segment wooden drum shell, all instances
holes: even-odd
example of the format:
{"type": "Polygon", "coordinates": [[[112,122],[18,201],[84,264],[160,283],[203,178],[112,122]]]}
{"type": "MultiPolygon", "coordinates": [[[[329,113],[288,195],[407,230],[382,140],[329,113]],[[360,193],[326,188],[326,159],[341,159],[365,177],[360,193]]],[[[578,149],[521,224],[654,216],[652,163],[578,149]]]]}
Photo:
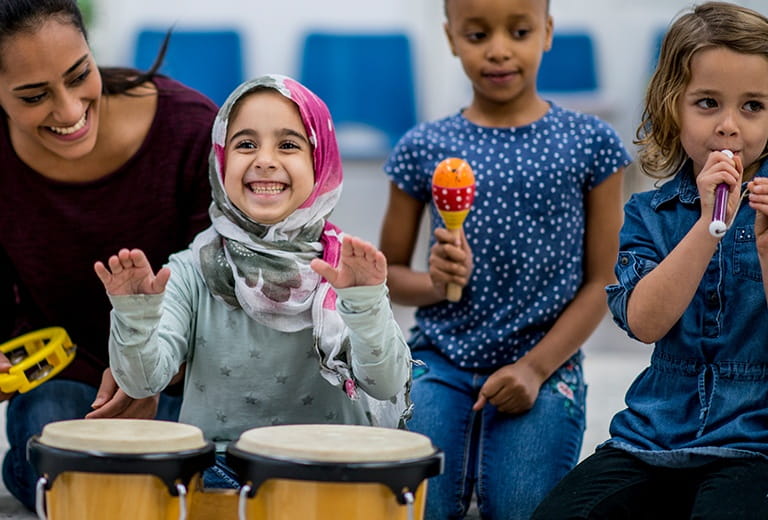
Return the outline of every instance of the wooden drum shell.
{"type": "Polygon", "coordinates": [[[244,433],[239,441],[229,446],[226,455],[228,464],[250,490],[245,509],[247,520],[328,520],[342,518],[350,520],[422,520],[427,489],[426,479],[442,472],[443,453],[432,446],[426,437],[410,432],[362,426],[338,425],[294,425],[258,428],[244,433]],[[391,441],[407,444],[390,451],[383,445],[391,441]],[[307,436],[306,442],[291,437],[294,431],[307,436]],[[258,436],[254,443],[250,435],[258,436]]]}
{"type": "Polygon", "coordinates": [[[46,517],[50,520],[137,520],[178,520],[181,507],[187,509],[188,498],[179,496],[179,484],[185,494],[195,491],[201,484],[200,473],[215,462],[214,443],[204,441],[202,434],[196,427],[172,422],[125,419],[84,419],[48,424],[42,434],[31,438],[28,444],[28,455],[30,462],[44,480],[46,517]],[[105,439],[96,439],[96,435],[102,435],[105,439]]]}

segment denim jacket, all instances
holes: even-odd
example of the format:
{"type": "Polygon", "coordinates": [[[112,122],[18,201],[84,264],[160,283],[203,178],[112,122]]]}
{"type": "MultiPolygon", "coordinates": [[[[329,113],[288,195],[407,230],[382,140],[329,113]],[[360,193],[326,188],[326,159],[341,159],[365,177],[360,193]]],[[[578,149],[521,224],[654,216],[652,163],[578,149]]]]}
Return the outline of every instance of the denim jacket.
{"type": "MultiPolygon", "coordinates": [[[[614,416],[610,428],[611,439],[603,444],[627,450],[652,464],[675,467],[694,466],[716,457],[768,456],[768,309],[754,237],[754,212],[743,199],[735,219],[721,240],[686,311],[665,336],[656,342],[650,365],[633,382],[626,395],[627,408],[614,416]]],[[[633,195],[625,207],[625,220],[620,237],[620,250],[615,270],[618,283],[607,287],[608,301],[615,322],[633,337],[627,326],[627,303],[632,290],[642,278],[664,259],[689,231],[700,216],[699,195],[689,162],[675,177],[657,189],[633,195]]],[[[768,176],[768,161],[764,161],[756,176],[768,176]]]]}

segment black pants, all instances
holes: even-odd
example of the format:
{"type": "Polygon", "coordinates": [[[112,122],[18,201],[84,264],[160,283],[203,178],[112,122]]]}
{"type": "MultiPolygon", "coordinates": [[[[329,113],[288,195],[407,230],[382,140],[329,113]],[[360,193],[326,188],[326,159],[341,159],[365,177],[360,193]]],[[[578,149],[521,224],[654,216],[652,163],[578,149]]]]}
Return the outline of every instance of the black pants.
{"type": "Polygon", "coordinates": [[[768,461],[761,458],[723,459],[693,468],[668,468],[652,466],[643,462],[624,451],[613,448],[603,448],[584,460],[565,476],[540,504],[532,516],[532,520],[669,520],[690,519],[735,520],[768,519],[768,461]]]}

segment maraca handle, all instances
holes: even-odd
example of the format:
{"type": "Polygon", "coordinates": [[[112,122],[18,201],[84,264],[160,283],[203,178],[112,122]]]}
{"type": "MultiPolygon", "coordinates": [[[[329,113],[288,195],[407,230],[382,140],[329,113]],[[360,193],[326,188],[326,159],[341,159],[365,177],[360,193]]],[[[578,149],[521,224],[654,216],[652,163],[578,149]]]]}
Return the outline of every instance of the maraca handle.
{"type": "MultiPolygon", "coordinates": [[[[455,283],[449,282],[446,288],[446,299],[451,302],[457,302],[461,300],[463,287],[460,285],[455,283]]],[[[449,228],[448,230],[455,238],[459,239],[461,236],[461,228],[449,228]]]]}
{"type": "Polygon", "coordinates": [[[446,290],[446,299],[451,302],[457,302],[461,300],[462,294],[462,288],[460,285],[453,283],[448,283],[446,290]]]}

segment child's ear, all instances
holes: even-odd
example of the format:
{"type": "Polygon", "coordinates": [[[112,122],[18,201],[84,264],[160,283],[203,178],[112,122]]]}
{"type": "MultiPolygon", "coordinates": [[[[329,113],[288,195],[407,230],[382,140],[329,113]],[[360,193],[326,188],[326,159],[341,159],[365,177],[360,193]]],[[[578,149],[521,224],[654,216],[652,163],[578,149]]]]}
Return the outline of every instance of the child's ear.
{"type": "Polygon", "coordinates": [[[451,50],[453,56],[457,56],[457,51],[456,53],[455,47],[452,36],[450,31],[449,22],[446,21],[443,26],[445,34],[447,38],[449,46],[451,50]]]}
{"type": "Polygon", "coordinates": [[[544,52],[551,50],[552,46],[554,25],[553,17],[550,15],[548,15],[545,27],[546,37],[544,48],[544,52]]]}

